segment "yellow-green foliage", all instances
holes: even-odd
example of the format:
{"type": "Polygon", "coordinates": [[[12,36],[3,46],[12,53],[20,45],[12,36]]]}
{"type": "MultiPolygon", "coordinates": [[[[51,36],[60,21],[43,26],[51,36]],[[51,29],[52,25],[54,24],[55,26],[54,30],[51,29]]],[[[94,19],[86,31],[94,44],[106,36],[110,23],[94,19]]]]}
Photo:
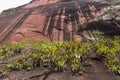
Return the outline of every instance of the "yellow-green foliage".
{"type": "Polygon", "coordinates": [[[89,53],[93,53],[98,55],[102,57],[102,59],[104,58],[105,65],[111,70],[116,72],[119,73],[120,71],[120,66],[118,58],[117,59],[116,55],[119,54],[120,48],[120,37],[114,37],[116,38],[112,40],[110,39],[104,39],[99,41],[93,42],[86,41],[82,42],[66,42],[68,41],[60,42],[55,42],[55,43],[43,41],[24,41],[17,43],[15,42],[11,43],[7,43],[3,45],[0,45],[0,56],[1,60],[19,53],[20,55],[18,59],[14,61],[10,61],[10,62],[6,64],[6,70],[0,70],[2,73],[6,73],[6,71],[11,70],[19,70],[24,69],[29,70],[34,69],[37,67],[41,69],[47,68],[48,69],[55,71],[62,71],[66,69],[66,68],[70,70],[71,72],[75,72],[78,73],[86,69],[86,66],[87,68],[89,63],[87,60],[87,56],[91,54],[89,53]],[[28,48],[28,50],[27,50],[24,48],[28,48]]]}

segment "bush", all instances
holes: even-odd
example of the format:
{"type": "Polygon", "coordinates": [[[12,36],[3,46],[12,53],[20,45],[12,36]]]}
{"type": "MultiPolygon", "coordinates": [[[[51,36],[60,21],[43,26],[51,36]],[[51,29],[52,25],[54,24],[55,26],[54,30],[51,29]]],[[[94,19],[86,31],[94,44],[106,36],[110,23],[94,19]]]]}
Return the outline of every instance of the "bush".
{"type": "Polygon", "coordinates": [[[68,70],[74,73],[83,73],[86,68],[90,65],[88,59],[87,61],[87,56],[91,54],[89,53],[93,53],[96,54],[101,57],[101,60],[104,60],[105,65],[111,70],[120,74],[120,64],[118,59],[115,55],[119,54],[120,48],[120,40],[119,42],[120,37],[114,37],[116,38],[112,40],[110,39],[103,39],[99,41],[93,42],[86,41],[82,42],[66,42],[68,41],[60,42],[54,42],[56,43],[41,41],[25,41],[17,43],[8,43],[0,46],[0,55],[1,59],[8,58],[6,57],[11,56],[17,53],[19,53],[21,54],[18,59],[17,59],[14,61],[10,61],[10,62],[6,64],[6,68],[4,70],[0,70],[3,73],[7,73],[3,71],[19,70],[23,69],[27,70],[31,70],[37,68],[43,69],[47,69],[58,72],[61,71],[68,70]],[[27,47],[28,50],[24,49],[27,47]]]}

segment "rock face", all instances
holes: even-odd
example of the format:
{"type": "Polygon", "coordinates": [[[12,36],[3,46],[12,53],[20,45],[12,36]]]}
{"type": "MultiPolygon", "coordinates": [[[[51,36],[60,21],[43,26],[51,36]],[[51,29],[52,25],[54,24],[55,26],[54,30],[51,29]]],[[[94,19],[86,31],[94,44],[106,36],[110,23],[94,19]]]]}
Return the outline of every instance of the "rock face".
{"type": "Polygon", "coordinates": [[[103,8],[109,5],[105,4],[107,3],[102,3],[101,0],[96,1],[92,0],[34,0],[29,3],[19,7],[12,9],[3,11],[0,15],[0,40],[1,42],[12,41],[20,41],[26,38],[35,40],[38,39],[55,41],[70,40],[76,40],[80,41],[82,36],[84,36],[86,35],[90,37],[94,37],[94,36],[91,29],[87,29],[89,21],[92,19],[93,19],[99,15],[99,11],[103,8]]]}

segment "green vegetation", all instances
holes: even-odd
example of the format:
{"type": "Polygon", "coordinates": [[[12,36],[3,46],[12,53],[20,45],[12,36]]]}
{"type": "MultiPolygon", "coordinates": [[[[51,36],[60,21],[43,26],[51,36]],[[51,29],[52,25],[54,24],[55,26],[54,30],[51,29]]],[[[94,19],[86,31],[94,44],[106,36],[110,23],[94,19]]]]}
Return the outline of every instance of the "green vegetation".
{"type": "Polygon", "coordinates": [[[105,39],[98,42],[94,42],[94,46],[96,50],[95,51],[98,55],[99,56],[104,59],[105,59],[105,64],[108,68],[116,73],[120,74],[120,64],[118,59],[119,58],[115,56],[118,55],[119,55],[120,47],[120,41],[118,40],[120,40],[117,36],[115,40],[105,39]]]}
{"type": "Polygon", "coordinates": [[[120,64],[117,56],[115,55],[118,55],[120,50],[120,37],[114,37],[116,38],[112,40],[110,39],[103,39],[99,41],[93,42],[88,41],[80,42],[66,42],[68,41],[60,42],[54,42],[56,43],[41,41],[23,41],[18,43],[14,42],[12,43],[7,43],[3,45],[0,45],[0,57],[1,61],[6,59],[11,56],[11,57],[16,54],[20,54],[19,55],[17,59],[13,61],[11,60],[5,64],[7,66],[3,68],[1,68],[0,72],[4,74],[5,74],[10,71],[17,70],[21,70],[23,69],[28,71],[36,68],[43,69],[48,69],[57,72],[68,70],[71,72],[81,74],[89,67],[90,67],[90,63],[88,59],[87,58],[90,53],[92,53],[97,54],[104,63],[108,68],[108,69],[117,73],[120,74],[120,64]]]}

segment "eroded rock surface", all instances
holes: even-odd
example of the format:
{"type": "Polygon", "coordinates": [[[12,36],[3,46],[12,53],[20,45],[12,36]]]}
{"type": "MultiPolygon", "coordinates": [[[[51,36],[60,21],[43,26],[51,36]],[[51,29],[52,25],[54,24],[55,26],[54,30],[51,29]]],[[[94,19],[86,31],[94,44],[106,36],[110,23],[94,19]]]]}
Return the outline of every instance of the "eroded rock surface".
{"type": "MultiPolygon", "coordinates": [[[[97,1],[91,0],[34,0],[29,3],[25,5],[12,9],[3,11],[0,15],[0,40],[1,42],[12,41],[20,41],[26,38],[35,40],[38,39],[56,41],[70,40],[74,40],[81,41],[81,38],[86,35],[90,37],[88,38],[92,38],[96,37],[96,36],[92,34],[92,32],[91,28],[87,28],[89,25],[90,20],[95,18],[98,17],[100,11],[105,7],[110,6],[106,3],[102,2],[102,0],[95,0],[97,1]]],[[[120,32],[120,29],[117,28],[118,31],[117,32],[120,32]]],[[[119,25],[119,23],[115,24],[115,25],[119,25]]],[[[112,30],[111,33],[112,35],[112,30]]],[[[95,24],[94,26],[96,26],[95,24]]],[[[106,29],[105,31],[107,31],[106,29]]]]}

